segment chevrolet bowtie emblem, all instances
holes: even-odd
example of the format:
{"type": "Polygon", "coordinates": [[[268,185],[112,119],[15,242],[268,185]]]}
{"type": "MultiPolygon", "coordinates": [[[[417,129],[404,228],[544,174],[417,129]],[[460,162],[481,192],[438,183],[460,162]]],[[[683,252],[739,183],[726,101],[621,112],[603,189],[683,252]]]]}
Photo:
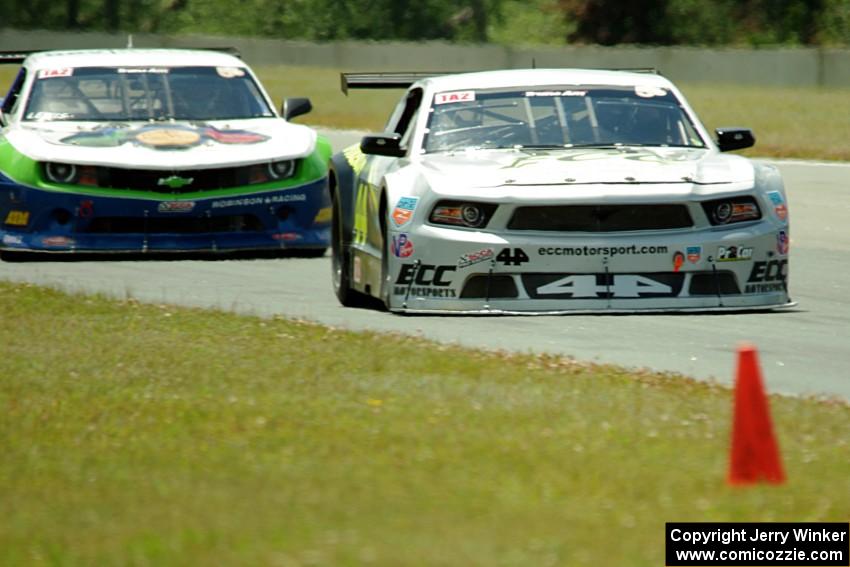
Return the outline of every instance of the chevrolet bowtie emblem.
{"type": "Polygon", "coordinates": [[[195,180],[192,178],[185,178],[175,175],[165,178],[160,178],[157,184],[160,186],[167,186],[172,189],[178,189],[191,184],[195,180]]]}

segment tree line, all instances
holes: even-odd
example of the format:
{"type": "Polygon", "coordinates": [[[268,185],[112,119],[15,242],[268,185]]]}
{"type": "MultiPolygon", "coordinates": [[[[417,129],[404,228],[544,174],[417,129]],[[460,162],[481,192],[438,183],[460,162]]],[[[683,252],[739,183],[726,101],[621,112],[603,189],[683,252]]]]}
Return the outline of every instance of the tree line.
{"type": "Polygon", "coordinates": [[[183,34],[188,33],[253,36],[322,41],[345,40],[446,40],[451,41],[567,44],[710,45],[850,45],[850,0],[394,0],[0,0],[0,27],[35,29],[183,34]]]}

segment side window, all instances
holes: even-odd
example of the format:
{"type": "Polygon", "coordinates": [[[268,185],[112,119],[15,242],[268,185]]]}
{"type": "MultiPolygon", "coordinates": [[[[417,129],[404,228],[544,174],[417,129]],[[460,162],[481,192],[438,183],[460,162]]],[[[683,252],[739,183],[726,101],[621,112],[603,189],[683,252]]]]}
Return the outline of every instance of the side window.
{"type": "Polygon", "coordinates": [[[419,113],[418,104],[413,114],[410,118],[408,122],[408,126],[404,132],[402,133],[402,137],[400,141],[401,148],[408,148],[415,128],[413,126],[416,122],[419,113]]]}
{"type": "Polygon", "coordinates": [[[22,67],[5,98],[3,99],[2,110],[5,114],[11,114],[16,107],[26,78],[26,69],[22,67]]]}
{"type": "Polygon", "coordinates": [[[418,114],[418,110],[421,103],[423,94],[421,88],[416,88],[409,91],[396,108],[391,118],[386,127],[386,131],[396,133],[402,136],[403,144],[411,138],[413,128],[411,127],[415,122],[415,118],[418,114]]]}

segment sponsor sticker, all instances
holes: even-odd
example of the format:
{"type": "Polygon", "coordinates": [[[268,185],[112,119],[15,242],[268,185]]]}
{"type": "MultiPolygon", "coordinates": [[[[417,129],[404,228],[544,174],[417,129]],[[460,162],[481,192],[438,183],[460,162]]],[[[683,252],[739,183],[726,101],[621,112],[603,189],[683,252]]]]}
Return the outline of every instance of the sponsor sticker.
{"type": "Polygon", "coordinates": [[[68,247],[74,245],[74,240],[70,238],[62,236],[52,236],[50,237],[46,237],[42,239],[42,245],[46,246],[57,247],[68,247]]]}
{"type": "Polygon", "coordinates": [[[502,263],[507,266],[519,266],[531,260],[529,258],[523,249],[519,248],[503,248],[496,257],[497,261],[502,263]]]}
{"type": "Polygon", "coordinates": [[[780,231],[777,235],[777,250],[778,254],[783,255],[787,255],[789,251],[790,245],[790,240],[786,231],[780,231]]]}
{"type": "Polygon", "coordinates": [[[452,283],[451,274],[457,270],[457,266],[444,266],[424,264],[403,264],[393,287],[393,294],[400,296],[408,295],[415,297],[448,298],[456,297],[456,291],[450,287],[452,283]]]}
{"type": "Polygon", "coordinates": [[[77,213],[80,218],[91,218],[94,213],[94,204],[92,200],[82,200],[79,206],[77,213]]]}
{"type": "Polygon", "coordinates": [[[283,195],[276,195],[264,197],[253,197],[234,199],[228,199],[212,202],[210,206],[215,209],[242,206],[265,205],[281,203],[298,202],[303,202],[307,200],[306,194],[287,194],[283,195]]]}
{"type": "Polygon", "coordinates": [[[284,233],[277,233],[272,235],[273,239],[280,241],[290,242],[299,240],[303,237],[301,234],[294,232],[288,232],[284,233]]]}
{"type": "Polygon", "coordinates": [[[765,293],[776,292],[785,290],[785,282],[787,278],[787,273],[788,259],[761,261],[754,262],[744,292],[748,294],[755,293],[765,293]]]}
{"type": "Polygon", "coordinates": [[[485,248],[480,250],[463,254],[459,259],[457,263],[457,268],[464,268],[486,261],[491,260],[495,254],[495,250],[492,248],[485,248]]]}
{"type": "Polygon", "coordinates": [[[191,212],[194,208],[196,204],[194,201],[166,201],[158,203],[157,211],[161,213],[184,213],[191,212]]]}
{"type": "Polygon", "coordinates": [[[73,68],[57,68],[55,69],[43,69],[39,70],[37,77],[41,79],[63,77],[69,77],[73,75],[73,68]]]}
{"type": "Polygon", "coordinates": [[[788,212],[787,207],[782,197],[781,193],[777,192],[770,192],[767,194],[774,207],[774,212],[779,219],[783,221],[787,219],[788,212]]]}
{"type": "Polygon", "coordinates": [[[117,73],[126,74],[169,74],[169,68],[156,68],[134,67],[132,68],[119,68],[117,73]]]}
{"type": "Polygon", "coordinates": [[[393,255],[399,258],[408,258],[414,253],[414,246],[407,233],[400,233],[402,234],[392,236],[392,251],[393,255]]]}
{"type": "Polygon", "coordinates": [[[542,256],[600,256],[613,257],[619,255],[645,255],[668,254],[668,246],[640,246],[634,245],[614,246],[586,246],[564,247],[542,247],[538,248],[538,254],[542,256]]]}
{"type": "Polygon", "coordinates": [[[450,287],[452,283],[450,273],[456,271],[457,266],[442,266],[423,264],[404,264],[401,268],[399,275],[393,287],[393,294],[399,296],[405,296],[435,298],[451,298],[456,297],[456,291],[450,287]]]}
{"type": "Polygon", "coordinates": [[[362,266],[360,257],[355,256],[353,263],[353,279],[355,283],[359,284],[362,279],[362,266]]]}
{"type": "Polygon", "coordinates": [[[393,211],[391,217],[395,225],[399,227],[403,226],[410,221],[418,203],[419,197],[401,197],[393,211]]]}
{"type": "Polygon", "coordinates": [[[662,97],[667,95],[667,90],[663,88],[654,86],[635,86],[635,94],[643,98],[647,98],[662,97]]]}
{"type": "Polygon", "coordinates": [[[243,69],[236,67],[217,67],[216,70],[218,75],[224,78],[236,78],[245,76],[245,72],[243,69]]]}
{"type": "Polygon", "coordinates": [[[37,112],[30,112],[26,114],[26,120],[44,121],[65,120],[72,119],[75,115],[71,113],[63,112],[48,112],[41,111],[37,112]]]}
{"type": "Polygon", "coordinates": [[[412,284],[424,287],[431,287],[446,288],[451,286],[452,281],[451,274],[457,270],[457,266],[444,266],[412,263],[402,265],[395,283],[396,289],[400,288],[404,291],[396,294],[406,294],[405,287],[412,284]]]}
{"type": "Polygon", "coordinates": [[[673,271],[678,273],[685,262],[685,255],[680,251],[676,251],[673,256],[673,271]]]}
{"type": "Polygon", "coordinates": [[[752,260],[753,248],[749,247],[733,246],[720,246],[718,248],[716,261],[720,262],[747,261],[752,260]]]}
{"type": "Polygon", "coordinates": [[[694,264],[698,263],[701,257],[701,250],[702,252],[701,246],[692,246],[686,248],[686,256],[689,262],[694,264]]]}
{"type": "Polygon", "coordinates": [[[475,100],[475,91],[455,91],[457,92],[439,93],[435,95],[434,104],[436,105],[461,102],[470,102],[475,100]]]}
{"type": "Polygon", "coordinates": [[[553,97],[557,96],[578,97],[582,97],[587,94],[587,90],[550,90],[546,91],[525,91],[525,97],[553,97]]]}
{"type": "Polygon", "coordinates": [[[5,245],[23,245],[23,241],[22,237],[18,235],[4,234],[1,242],[5,245]]]}
{"type": "Polygon", "coordinates": [[[313,220],[313,224],[322,224],[330,222],[332,219],[332,207],[322,207],[317,213],[313,220]]]}
{"type": "Polygon", "coordinates": [[[4,224],[12,226],[27,226],[30,216],[30,211],[10,210],[4,222],[4,224]]]}

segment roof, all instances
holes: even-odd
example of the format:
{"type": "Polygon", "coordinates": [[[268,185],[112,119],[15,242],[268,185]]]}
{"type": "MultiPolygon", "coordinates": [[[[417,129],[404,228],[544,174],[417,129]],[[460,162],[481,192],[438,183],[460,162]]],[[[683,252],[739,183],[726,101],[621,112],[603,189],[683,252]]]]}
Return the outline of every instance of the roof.
{"type": "Polygon", "coordinates": [[[422,84],[436,91],[443,91],[469,89],[484,89],[508,87],[525,87],[555,85],[585,85],[648,86],[671,87],[671,82],[662,76],[653,73],[626,71],[586,69],[515,69],[444,75],[423,79],[422,84]]]}
{"type": "Polygon", "coordinates": [[[213,50],[161,49],[128,48],[130,49],[99,49],[56,51],[44,51],[31,54],[26,61],[26,65],[31,68],[62,68],[136,66],[160,66],[164,67],[183,66],[215,66],[244,67],[245,63],[233,55],[213,50]]]}

